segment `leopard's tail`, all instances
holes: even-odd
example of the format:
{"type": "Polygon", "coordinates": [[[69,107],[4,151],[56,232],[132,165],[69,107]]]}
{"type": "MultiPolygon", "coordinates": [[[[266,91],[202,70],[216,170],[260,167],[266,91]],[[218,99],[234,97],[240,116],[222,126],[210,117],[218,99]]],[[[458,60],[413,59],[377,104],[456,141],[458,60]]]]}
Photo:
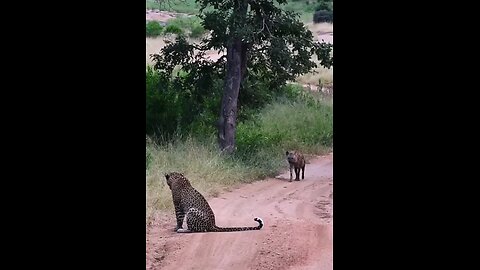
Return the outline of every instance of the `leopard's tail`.
{"type": "Polygon", "coordinates": [[[262,219],[258,217],[256,217],[253,219],[259,223],[260,224],[256,227],[229,227],[223,228],[215,226],[213,231],[216,232],[232,232],[237,231],[256,230],[260,230],[264,225],[264,223],[262,219]]]}

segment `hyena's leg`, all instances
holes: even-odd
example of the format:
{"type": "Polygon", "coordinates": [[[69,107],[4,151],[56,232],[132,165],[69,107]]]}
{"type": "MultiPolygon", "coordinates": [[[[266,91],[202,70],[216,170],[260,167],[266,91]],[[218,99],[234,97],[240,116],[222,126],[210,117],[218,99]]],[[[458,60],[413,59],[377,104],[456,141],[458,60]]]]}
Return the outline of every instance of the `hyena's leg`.
{"type": "Polygon", "coordinates": [[[296,177],[295,180],[298,181],[299,181],[300,172],[300,168],[295,168],[295,173],[296,177]]]}
{"type": "Polygon", "coordinates": [[[293,166],[294,165],[290,164],[290,178],[289,182],[292,182],[292,178],[293,178],[292,174],[293,166]]]}
{"type": "Polygon", "coordinates": [[[303,165],[302,170],[302,179],[304,179],[304,177],[305,165],[303,165]]]}

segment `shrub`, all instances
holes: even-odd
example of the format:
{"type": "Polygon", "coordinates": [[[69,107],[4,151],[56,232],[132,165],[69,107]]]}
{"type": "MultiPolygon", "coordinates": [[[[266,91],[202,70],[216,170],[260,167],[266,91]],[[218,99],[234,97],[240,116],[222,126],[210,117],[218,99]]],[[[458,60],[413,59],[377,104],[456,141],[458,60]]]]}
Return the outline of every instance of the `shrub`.
{"type": "Polygon", "coordinates": [[[314,23],[329,22],[333,22],[333,13],[332,11],[324,10],[319,10],[315,12],[313,18],[314,23]]]}
{"type": "Polygon", "coordinates": [[[178,25],[174,24],[168,24],[165,29],[164,33],[167,34],[167,33],[180,35],[184,33],[184,32],[178,25]]]}
{"type": "Polygon", "coordinates": [[[193,26],[192,24],[190,36],[192,38],[200,38],[205,32],[205,30],[202,25],[198,24],[194,24],[193,26]]]}
{"type": "Polygon", "coordinates": [[[156,37],[162,34],[163,28],[161,24],[157,21],[149,21],[146,25],[146,36],[149,37],[156,37]]]}
{"type": "Polygon", "coordinates": [[[146,135],[153,135],[155,134],[167,137],[175,133],[181,126],[182,121],[188,121],[187,117],[189,114],[187,110],[188,108],[187,98],[184,91],[179,87],[173,83],[170,84],[168,80],[150,67],[148,67],[146,74],[146,135]],[[179,91],[172,90],[177,88],[179,91]]]}

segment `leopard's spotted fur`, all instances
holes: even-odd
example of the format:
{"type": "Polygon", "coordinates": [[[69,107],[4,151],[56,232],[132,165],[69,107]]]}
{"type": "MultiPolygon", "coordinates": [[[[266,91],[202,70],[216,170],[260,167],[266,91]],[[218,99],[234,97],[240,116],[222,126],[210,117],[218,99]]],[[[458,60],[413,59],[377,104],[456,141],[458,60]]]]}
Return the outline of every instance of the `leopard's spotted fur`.
{"type": "Polygon", "coordinates": [[[305,159],[304,157],[300,152],[296,151],[286,151],[287,160],[290,166],[289,168],[290,170],[290,183],[292,180],[292,170],[295,169],[296,181],[300,181],[299,177],[300,171],[301,168],[302,172],[302,179],[304,179],[305,163],[305,159]]]}
{"type": "Polygon", "coordinates": [[[215,225],[215,217],[211,208],[206,200],[196,189],[192,187],[188,179],[183,174],[176,172],[165,174],[166,181],[172,192],[172,196],[175,209],[177,222],[176,231],[179,232],[228,232],[235,231],[260,230],[264,224],[262,219],[257,217],[253,219],[260,224],[256,227],[236,227],[222,228],[215,225]],[[184,217],[186,216],[187,229],[182,228],[184,217]]]}

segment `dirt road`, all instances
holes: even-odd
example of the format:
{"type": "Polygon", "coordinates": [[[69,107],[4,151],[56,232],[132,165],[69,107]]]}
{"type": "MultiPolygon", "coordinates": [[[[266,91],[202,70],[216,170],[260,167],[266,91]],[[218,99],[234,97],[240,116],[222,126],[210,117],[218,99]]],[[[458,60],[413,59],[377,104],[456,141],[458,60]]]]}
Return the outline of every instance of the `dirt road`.
{"type": "Polygon", "coordinates": [[[274,178],[245,185],[239,188],[208,200],[216,216],[216,222],[219,227],[236,226],[255,226],[259,224],[252,219],[257,216],[264,220],[265,226],[259,231],[181,234],[173,232],[175,221],[174,212],[160,215],[156,221],[147,227],[147,269],[177,269],[222,270],[269,269],[314,270],[333,269],[332,252],[333,230],[332,226],[333,186],[333,154],[313,159],[306,165],[305,180],[289,182],[289,171],[274,178]]]}

